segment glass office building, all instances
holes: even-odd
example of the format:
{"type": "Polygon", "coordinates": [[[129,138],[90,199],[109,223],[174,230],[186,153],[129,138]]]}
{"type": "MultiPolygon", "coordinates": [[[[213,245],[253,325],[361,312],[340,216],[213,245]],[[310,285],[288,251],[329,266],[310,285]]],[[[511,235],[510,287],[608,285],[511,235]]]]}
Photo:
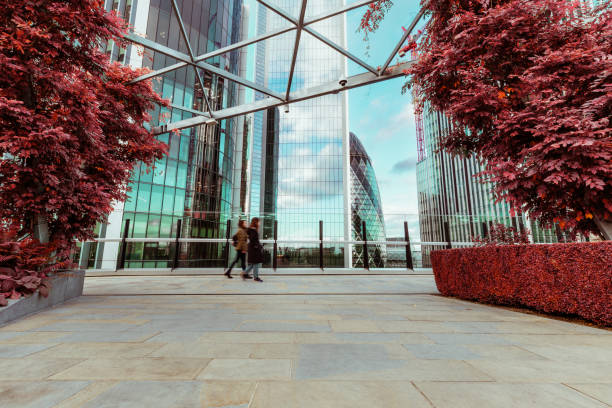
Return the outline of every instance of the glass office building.
{"type": "MultiPolygon", "coordinates": [[[[128,238],[167,238],[176,236],[180,219],[182,237],[205,238],[223,238],[226,234],[227,220],[231,217],[235,135],[241,132],[234,132],[235,120],[223,120],[217,125],[205,125],[159,136],[169,147],[168,155],[149,168],[141,165],[134,169],[128,200],[123,204],[118,204],[106,224],[100,227],[99,237],[117,238],[122,236],[126,221],[130,220],[128,238]]],[[[222,78],[200,71],[205,89],[201,87],[192,67],[187,66],[154,79],[154,87],[163,97],[171,100],[172,108],[154,111],[151,125],[157,125],[161,120],[176,121],[193,117],[189,110],[206,111],[203,94],[209,94],[213,111],[235,105],[237,98],[237,86],[222,78]]],[[[242,0],[177,0],[194,54],[200,55],[239,41],[242,4],[242,0]]],[[[134,28],[135,33],[145,34],[148,39],[187,54],[187,46],[182,38],[177,18],[169,0],[132,1],[128,0],[107,1],[106,8],[118,11],[134,28]]],[[[167,243],[134,243],[127,245],[126,268],[168,268],[174,258],[174,245],[167,243]]],[[[221,244],[202,244],[182,244],[178,253],[179,267],[223,266],[223,249],[221,244]]],[[[123,50],[112,44],[107,44],[107,51],[111,58],[136,67],[144,66],[156,70],[176,63],[176,59],[146,50],[143,56],[132,44],[123,50]]],[[[117,245],[107,243],[85,248],[80,264],[96,268],[115,268],[117,260],[117,245]]],[[[205,61],[235,74],[239,71],[239,50],[205,61]]]]}
{"type": "MultiPolygon", "coordinates": [[[[479,182],[475,175],[485,169],[476,156],[465,158],[451,155],[444,151],[439,150],[439,142],[443,136],[449,132],[452,125],[448,117],[442,113],[426,108],[422,115],[417,113],[417,149],[419,153],[417,163],[417,183],[421,242],[446,242],[444,223],[449,222],[450,238],[452,242],[472,242],[473,237],[486,235],[492,223],[501,223],[521,230],[528,228],[533,242],[557,242],[563,239],[560,230],[544,229],[524,216],[510,216],[510,206],[505,202],[496,202],[491,192],[491,185],[479,182]]],[[[422,246],[423,267],[430,266],[429,252],[443,247],[422,246]]]]}
{"type": "MultiPolygon", "coordinates": [[[[255,133],[265,134],[272,121],[278,126],[277,136],[273,142],[265,138],[260,148],[254,138],[254,160],[259,158],[261,166],[253,161],[253,168],[260,171],[261,178],[254,177],[259,184],[252,187],[251,214],[267,215],[275,209],[269,217],[278,220],[278,238],[286,240],[315,240],[319,238],[319,222],[323,221],[325,239],[347,240],[351,238],[348,156],[347,96],[344,92],[290,105],[288,111],[284,108],[274,111],[272,120],[270,112],[255,114],[255,126],[261,126],[255,133]],[[276,194],[267,194],[264,185],[276,186],[276,194]],[[275,178],[272,182],[267,181],[270,177],[275,178]]],[[[347,73],[344,57],[306,32],[302,32],[291,90],[295,91],[335,80],[347,73]]],[[[258,50],[256,78],[271,89],[284,94],[287,88],[296,32],[290,32],[266,41],[258,50]]],[[[338,44],[345,46],[345,16],[338,16],[312,25],[313,28],[338,44]]],[[[313,248],[299,245],[281,249],[283,266],[312,266],[310,260],[313,248]]],[[[258,9],[258,35],[284,27],[289,24],[282,18],[260,5],[258,9]]],[[[344,4],[344,0],[309,0],[305,18],[321,14],[344,4]]],[[[351,253],[338,244],[326,249],[327,262],[337,266],[351,265],[351,253]]],[[[274,4],[294,16],[299,16],[301,0],[275,0],[274,4]]],[[[265,238],[270,237],[271,231],[267,230],[265,238]]]]}
{"type": "MultiPolygon", "coordinates": [[[[370,158],[357,136],[351,132],[350,137],[351,197],[351,216],[353,235],[353,241],[386,241],[385,224],[378,184],[370,158]],[[365,235],[363,229],[365,224],[365,235]]],[[[387,258],[387,249],[385,245],[376,244],[368,246],[369,262],[369,267],[385,267],[387,258]]],[[[364,266],[364,250],[362,245],[355,245],[352,250],[353,256],[353,266],[358,267],[364,266]]]]}

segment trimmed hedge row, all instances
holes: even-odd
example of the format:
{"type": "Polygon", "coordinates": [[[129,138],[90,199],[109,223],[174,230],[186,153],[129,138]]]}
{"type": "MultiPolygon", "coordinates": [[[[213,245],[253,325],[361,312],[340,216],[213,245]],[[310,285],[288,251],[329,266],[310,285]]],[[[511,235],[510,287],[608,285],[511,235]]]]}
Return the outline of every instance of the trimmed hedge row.
{"type": "Polygon", "coordinates": [[[432,251],[431,258],[433,269],[438,290],[444,295],[493,304],[527,307],[541,312],[576,315],[606,326],[612,326],[612,241],[605,242],[540,245],[509,245],[432,251]]]}

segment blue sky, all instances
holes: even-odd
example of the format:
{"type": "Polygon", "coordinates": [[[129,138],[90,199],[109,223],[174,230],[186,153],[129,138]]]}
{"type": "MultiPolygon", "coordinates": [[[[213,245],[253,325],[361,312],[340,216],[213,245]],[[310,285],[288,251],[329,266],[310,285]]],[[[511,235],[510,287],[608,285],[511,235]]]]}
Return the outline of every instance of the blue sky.
{"type": "MultiPolygon", "coordinates": [[[[418,212],[415,165],[416,165],[416,135],[412,99],[409,94],[401,95],[401,88],[406,79],[401,78],[349,91],[350,129],[359,137],[370,156],[378,179],[385,214],[409,213],[414,215],[418,212]]],[[[369,42],[363,42],[363,33],[357,33],[356,29],[359,25],[363,9],[350,12],[347,18],[347,29],[348,47],[356,55],[364,58],[375,67],[383,64],[403,34],[402,26],[408,26],[418,11],[419,0],[396,0],[394,5],[376,33],[370,35],[369,42]],[[368,43],[370,56],[366,57],[368,43]]],[[[358,73],[355,65],[351,64],[349,68],[349,74],[358,73]]]]}

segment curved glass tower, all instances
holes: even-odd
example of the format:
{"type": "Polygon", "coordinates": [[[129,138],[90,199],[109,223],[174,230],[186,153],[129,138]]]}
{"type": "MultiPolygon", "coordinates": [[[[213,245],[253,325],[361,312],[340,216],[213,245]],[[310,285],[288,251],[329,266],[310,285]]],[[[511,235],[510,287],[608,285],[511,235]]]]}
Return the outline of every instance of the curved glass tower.
{"type": "MultiPolygon", "coordinates": [[[[351,206],[351,212],[353,239],[361,242],[367,237],[368,241],[386,241],[384,218],[378,185],[373,167],[370,158],[361,142],[355,134],[351,132],[350,139],[351,206]],[[363,229],[365,222],[365,235],[363,229]]],[[[368,245],[370,267],[385,267],[387,255],[385,245],[368,245]]],[[[363,266],[364,258],[363,246],[356,244],[353,248],[353,266],[358,267],[363,266]]]]}

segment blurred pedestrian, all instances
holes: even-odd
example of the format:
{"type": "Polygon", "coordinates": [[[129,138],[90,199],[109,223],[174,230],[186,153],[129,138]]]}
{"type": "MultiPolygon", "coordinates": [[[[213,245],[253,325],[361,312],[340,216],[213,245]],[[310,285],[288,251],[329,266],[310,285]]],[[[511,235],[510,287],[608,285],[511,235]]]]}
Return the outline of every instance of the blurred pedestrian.
{"type": "Polygon", "coordinates": [[[253,269],[253,276],[255,281],[259,282],[263,282],[259,277],[259,270],[264,260],[264,255],[263,246],[259,239],[259,228],[260,222],[259,218],[256,217],[251,220],[250,226],[247,232],[249,240],[248,247],[248,260],[249,266],[242,276],[244,280],[249,277],[248,273],[253,269]]]}
{"type": "Polygon", "coordinates": [[[244,275],[246,268],[246,256],[248,249],[248,238],[246,224],[246,220],[240,220],[238,223],[238,229],[232,238],[233,242],[232,243],[236,251],[236,256],[234,260],[227,270],[224,274],[227,278],[232,279],[231,272],[234,266],[240,261],[241,263],[242,274],[244,275]]]}

